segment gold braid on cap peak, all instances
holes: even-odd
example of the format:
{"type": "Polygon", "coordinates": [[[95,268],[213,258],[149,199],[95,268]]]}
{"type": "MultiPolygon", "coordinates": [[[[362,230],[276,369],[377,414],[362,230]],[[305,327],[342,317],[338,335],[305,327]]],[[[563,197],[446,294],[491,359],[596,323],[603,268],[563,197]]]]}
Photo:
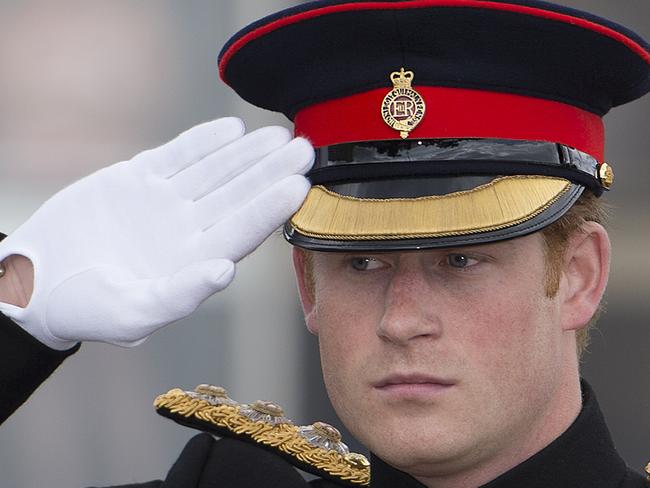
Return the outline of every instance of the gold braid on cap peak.
{"type": "Polygon", "coordinates": [[[346,483],[352,486],[368,486],[370,481],[370,464],[366,457],[360,454],[349,452],[348,448],[341,440],[341,436],[337,429],[323,422],[316,422],[309,426],[297,426],[285,416],[282,408],[274,403],[259,400],[250,404],[240,404],[230,399],[223,388],[205,384],[197,386],[193,391],[185,391],[175,388],[157,397],[154,402],[154,407],[158,413],[183,425],[202,430],[221,437],[231,437],[254,443],[281,456],[295,466],[318,476],[346,483]]]}
{"type": "Polygon", "coordinates": [[[398,198],[386,199],[358,198],[338,194],[322,186],[312,186],[303,205],[291,220],[291,225],[302,234],[310,237],[347,240],[432,238],[471,234],[498,230],[524,222],[543,212],[570,190],[572,184],[566,179],[541,176],[506,176],[469,190],[460,191],[448,194],[413,198],[398,198]]]}

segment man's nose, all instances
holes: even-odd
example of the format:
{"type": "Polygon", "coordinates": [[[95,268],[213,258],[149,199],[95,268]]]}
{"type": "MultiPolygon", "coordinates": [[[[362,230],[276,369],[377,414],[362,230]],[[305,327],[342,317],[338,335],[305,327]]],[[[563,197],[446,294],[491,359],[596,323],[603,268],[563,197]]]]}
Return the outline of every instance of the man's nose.
{"type": "Polygon", "coordinates": [[[417,266],[405,267],[398,266],[390,282],[385,294],[384,311],[376,333],[383,339],[397,345],[405,345],[416,339],[431,338],[438,338],[442,333],[442,326],[436,305],[435,292],[421,270],[417,269],[417,266]]]}

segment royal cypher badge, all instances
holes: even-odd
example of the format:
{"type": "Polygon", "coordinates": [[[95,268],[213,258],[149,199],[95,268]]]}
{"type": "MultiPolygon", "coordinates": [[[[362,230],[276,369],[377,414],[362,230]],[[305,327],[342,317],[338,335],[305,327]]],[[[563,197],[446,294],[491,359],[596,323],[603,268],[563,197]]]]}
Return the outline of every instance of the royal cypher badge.
{"type": "Polygon", "coordinates": [[[393,88],[384,98],[382,104],[381,111],[383,119],[391,128],[400,131],[400,135],[403,139],[407,138],[411,130],[415,128],[424,116],[426,106],[424,101],[420,94],[413,90],[411,86],[414,76],[413,71],[407,71],[402,67],[399,72],[392,72],[390,78],[393,84],[393,88]]]}

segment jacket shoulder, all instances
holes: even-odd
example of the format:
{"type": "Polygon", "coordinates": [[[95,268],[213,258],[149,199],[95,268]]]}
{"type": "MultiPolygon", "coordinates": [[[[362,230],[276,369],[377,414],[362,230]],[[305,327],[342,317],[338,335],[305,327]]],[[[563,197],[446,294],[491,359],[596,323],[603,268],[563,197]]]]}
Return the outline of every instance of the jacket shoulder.
{"type": "Polygon", "coordinates": [[[650,462],[646,467],[646,474],[648,475],[644,476],[637,472],[628,468],[626,474],[625,478],[623,482],[620,486],[620,488],[650,488],[650,462]]]}
{"type": "Polygon", "coordinates": [[[220,486],[238,488],[257,488],[261,486],[295,488],[309,488],[308,484],[292,466],[280,457],[241,440],[226,438],[218,440],[204,432],[192,438],[187,444],[168,474],[161,488],[203,488],[220,486]]]}

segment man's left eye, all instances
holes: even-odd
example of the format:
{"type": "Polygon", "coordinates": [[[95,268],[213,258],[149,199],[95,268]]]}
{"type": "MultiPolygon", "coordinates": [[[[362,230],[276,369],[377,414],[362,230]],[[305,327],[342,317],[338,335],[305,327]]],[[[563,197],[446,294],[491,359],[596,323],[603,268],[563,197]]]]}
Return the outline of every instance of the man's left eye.
{"type": "Polygon", "coordinates": [[[464,254],[449,254],[446,259],[449,266],[456,268],[461,268],[459,269],[470,267],[476,265],[479,261],[476,259],[464,254]]]}
{"type": "Polygon", "coordinates": [[[352,268],[358,271],[365,271],[370,270],[377,269],[383,266],[382,262],[375,258],[369,257],[354,257],[350,260],[352,268]]]}

